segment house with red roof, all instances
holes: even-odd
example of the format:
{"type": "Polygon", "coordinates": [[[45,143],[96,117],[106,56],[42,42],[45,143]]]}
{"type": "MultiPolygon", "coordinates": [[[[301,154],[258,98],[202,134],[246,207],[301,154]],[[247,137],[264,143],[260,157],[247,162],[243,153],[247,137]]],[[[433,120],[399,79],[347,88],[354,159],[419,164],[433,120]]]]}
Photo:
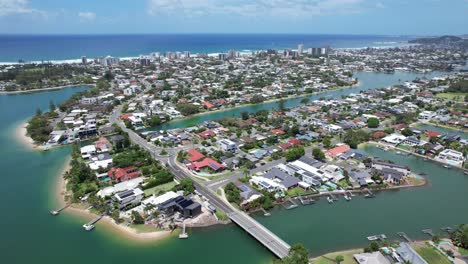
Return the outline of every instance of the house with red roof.
{"type": "Polygon", "coordinates": [[[203,107],[207,109],[211,109],[215,107],[215,105],[210,102],[206,101],[204,102],[203,103],[203,107]]]}
{"type": "Polygon", "coordinates": [[[113,181],[118,182],[122,182],[139,177],[140,173],[136,168],[132,166],[133,167],[121,168],[112,168],[108,171],[108,175],[113,181]]]}
{"type": "Polygon", "coordinates": [[[350,146],[346,144],[344,144],[339,146],[338,146],[334,148],[330,149],[326,151],[326,154],[332,158],[335,158],[350,150],[350,146]]]}
{"type": "Polygon", "coordinates": [[[201,161],[191,163],[188,167],[190,169],[196,171],[200,171],[204,169],[204,168],[208,168],[215,172],[221,171],[224,170],[225,167],[221,164],[214,160],[210,158],[206,158],[201,161]]]}
{"type": "Polygon", "coordinates": [[[97,152],[107,152],[111,150],[112,148],[112,146],[107,138],[103,137],[101,137],[94,143],[96,148],[97,152]]]}
{"type": "Polygon", "coordinates": [[[275,129],[271,130],[271,134],[272,133],[276,135],[282,135],[286,134],[285,131],[284,131],[280,129],[275,129]]]}
{"type": "Polygon", "coordinates": [[[130,113],[122,115],[121,116],[120,118],[123,120],[127,120],[134,115],[130,113]]]}
{"type": "Polygon", "coordinates": [[[216,134],[212,131],[210,130],[206,130],[198,134],[201,137],[205,139],[208,139],[215,136],[216,134]]]}
{"type": "Polygon", "coordinates": [[[441,136],[441,133],[435,131],[429,130],[427,130],[426,133],[427,136],[431,138],[436,138],[441,136]]]}
{"type": "Polygon", "coordinates": [[[293,145],[287,142],[285,143],[283,143],[279,144],[279,147],[284,151],[292,147],[293,145]]]}
{"type": "Polygon", "coordinates": [[[393,126],[394,129],[400,131],[408,127],[406,124],[402,123],[398,124],[397,124],[393,126]]]}
{"type": "Polygon", "coordinates": [[[293,146],[301,146],[302,144],[301,140],[300,140],[296,138],[292,138],[287,142],[293,146]]]}
{"type": "Polygon", "coordinates": [[[189,159],[187,159],[191,162],[194,162],[202,160],[202,159],[206,157],[201,153],[198,151],[194,149],[191,149],[187,151],[188,155],[189,155],[189,159]]]}

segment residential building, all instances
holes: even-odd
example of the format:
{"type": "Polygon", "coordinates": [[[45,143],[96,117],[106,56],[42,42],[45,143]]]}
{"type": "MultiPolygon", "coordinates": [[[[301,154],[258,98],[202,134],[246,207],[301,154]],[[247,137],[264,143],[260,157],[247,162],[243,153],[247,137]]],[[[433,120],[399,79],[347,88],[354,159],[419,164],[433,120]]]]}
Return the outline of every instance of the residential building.
{"type": "Polygon", "coordinates": [[[142,199],[144,196],[144,192],[139,188],[135,188],[133,189],[117,193],[112,197],[113,201],[118,203],[119,205],[119,209],[122,209],[130,205],[134,205],[140,203],[142,199]]]}
{"type": "Polygon", "coordinates": [[[237,149],[237,147],[236,143],[228,139],[223,139],[218,142],[219,146],[222,151],[226,151],[235,153],[237,149]]]}

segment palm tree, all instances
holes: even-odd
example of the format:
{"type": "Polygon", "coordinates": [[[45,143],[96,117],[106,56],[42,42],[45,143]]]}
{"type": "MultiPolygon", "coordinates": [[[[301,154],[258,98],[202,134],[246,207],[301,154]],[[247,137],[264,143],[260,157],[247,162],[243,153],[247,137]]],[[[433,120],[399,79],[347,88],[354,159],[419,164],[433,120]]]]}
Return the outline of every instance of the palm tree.
{"type": "Polygon", "coordinates": [[[340,264],[343,260],[344,262],[344,257],[341,255],[339,255],[335,257],[335,260],[337,264],[340,264]]]}

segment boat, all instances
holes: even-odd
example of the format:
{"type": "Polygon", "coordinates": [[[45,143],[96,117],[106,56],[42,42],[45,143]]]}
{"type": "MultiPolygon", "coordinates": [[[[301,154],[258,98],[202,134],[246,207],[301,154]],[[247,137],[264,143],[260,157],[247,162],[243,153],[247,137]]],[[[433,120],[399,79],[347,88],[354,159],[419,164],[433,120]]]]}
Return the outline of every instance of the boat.
{"type": "Polygon", "coordinates": [[[50,210],[51,215],[54,215],[55,216],[59,214],[60,213],[56,210],[52,210],[51,212],[50,210]]]}
{"type": "Polygon", "coordinates": [[[384,151],[388,151],[390,149],[388,147],[384,147],[383,149],[384,151]]]}
{"type": "Polygon", "coordinates": [[[328,204],[329,202],[330,204],[333,203],[333,199],[329,197],[327,197],[328,204]]]}
{"type": "Polygon", "coordinates": [[[468,175],[468,171],[464,171],[464,174],[467,175],[468,175]]]}
{"type": "Polygon", "coordinates": [[[90,231],[94,229],[95,226],[91,224],[90,225],[86,224],[84,224],[83,227],[86,231],[90,231]]]}
{"type": "Polygon", "coordinates": [[[374,198],[374,195],[370,194],[365,194],[365,198],[374,198]]]}
{"type": "Polygon", "coordinates": [[[369,241],[384,240],[387,238],[385,234],[379,234],[381,235],[376,235],[367,237],[367,238],[369,241]]]}
{"type": "Polygon", "coordinates": [[[350,201],[351,199],[348,195],[344,195],[344,197],[346,201],[350,201]]]}
{"type": "Polygon", "coordinates": [[[444,168],[450,169],[450,166],[448,165],[443,165],[444,168]]]}
{"type": "Polygon", "coordinates": [[[188,238],[188,234],[187,234],[185,229],[186,229],[185,223],[184,221],[183,226],[182,232],[183,233],[179,234],[179,239],[186,239],[188,238]]]}

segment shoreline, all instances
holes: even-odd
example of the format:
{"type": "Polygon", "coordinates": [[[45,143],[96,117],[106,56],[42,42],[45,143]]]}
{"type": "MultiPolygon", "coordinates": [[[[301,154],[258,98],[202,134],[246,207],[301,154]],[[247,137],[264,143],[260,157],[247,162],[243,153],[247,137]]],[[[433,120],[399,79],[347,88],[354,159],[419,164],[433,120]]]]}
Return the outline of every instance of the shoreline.
{"type": "Polygon", "coordinates": [[[390,144],[386,144],[374,141],[370,141],[363,143],[359,144],[358,149],[367,145],[371,145],[377,147],[379,146],[384,147],[388,147],[390,150],[403,152],[416,157],[428,160],[440,165],[446,165],[451,167],[449,168],[452,168],[460,170],[464,172],[468,172],[468,170],[463,167],[459,167],[451,165],[431,157],[423,155],[416,153],[415,152],[400,148],[390,144]]]}
{"type": "Polygon", "coordinates": [[[211,114],[228,111],[244,107],[255,106],[271,103],[277,102],[283,100],[289,100],[303,98],[307,98],[316,95],[323,94],[329,92],[344,90],[355,88],[361,85],[361,81],[356,82],[358,83],[349,86],[345,86],[332,89],[328,89],[328,90],[310,93],[309,94],[293,95],[282,98],[277,98],[266,100],[260,103],[248,103],[235,106],[231,107],[198,113],[196,114],[173,119],[168,122],[160,124],[160,125],[153,127],[146,128],[143,130],[144,132],[148,131],[152,131],[156,127],[157,127],[169,124],[173,122],[177,122],[192,118],[199,117],[204,115],[211,114]]]}
{"type": "Polygon", "coordinates": [[[17,125],[14,134],[15,132],[15,137],[18,142],[24,146],[30,148],[28,149],[43,151],[45,150],[45,147],[37,144],[38,143],[35,143],[33,139],[27,135],[27,128],[26,128],[28,124],[26,119],[26,121],[22,121],[19,125],[17,125]]]}
{"type": "Polygon", "coordinates": [[[32,93],[45,91],[58,90],[71,87],[90,86],[95,86],[94,82],[90,84],[74,84],[58,86],[42,88],[27,90],[6,91],[0,91],[0,95],[17,94],[32,93]]]}
{"type": "MultiPolygon", "coordinates": [[[[118,224],[111,218],[108,216],[104,216],[97,224],[107,231],[137,242],[153,242],[162,240],[171,236],[173,232],[169,231],[140,232],[130,227],[118,224]]],[[[66,186],[66,181],[63,176],[71,167],[70,166],[71,156],[68,156],[63,167],[59,171],[57,174],[57,178],[55,186],[55,199],[59,207],[66,206],[66,197],[67,193],[66,186]]],[[[89,220],[96,217],[97,215],[79,207],[77,204],[73,204],[63,211],[73,216],[84,217],[89,220]]]]}

